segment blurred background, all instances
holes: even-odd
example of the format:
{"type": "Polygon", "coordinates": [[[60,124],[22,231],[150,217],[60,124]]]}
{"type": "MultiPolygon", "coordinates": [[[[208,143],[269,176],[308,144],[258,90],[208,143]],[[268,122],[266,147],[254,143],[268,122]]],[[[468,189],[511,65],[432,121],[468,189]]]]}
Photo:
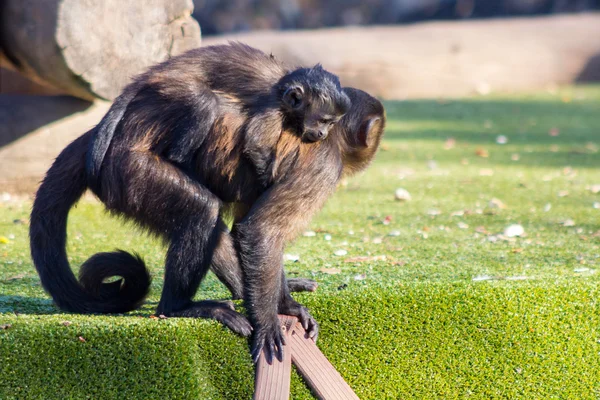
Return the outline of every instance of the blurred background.
{"type": "Polygon", "coordinates": [[[210,35],[264,29],[311,29],[340,26],[411,23],[429,20],[458,20],[478,18],[491,18],[538,15],[588,11],[600,8],[600,0],[250,0],[194,0],[195,8],[193,16],[201,23],[203,34],[210,35]]]}
{"type": "Polygon", "coordinates": [[[0,4],[0,171],[0,191],[31,193],[51,161],[66,144],[96,124],[132,77],[154,64],[194,47],[239,40],[273,54],[290,65],[312,65],[319,62],[339,76],[344,85],[357,87],[388,100],[451,98],[533,90],[556,90],[560,85],[600,81],[600,0],[203,0],[91,1],[69,0],[3,0],[0,4]]]}

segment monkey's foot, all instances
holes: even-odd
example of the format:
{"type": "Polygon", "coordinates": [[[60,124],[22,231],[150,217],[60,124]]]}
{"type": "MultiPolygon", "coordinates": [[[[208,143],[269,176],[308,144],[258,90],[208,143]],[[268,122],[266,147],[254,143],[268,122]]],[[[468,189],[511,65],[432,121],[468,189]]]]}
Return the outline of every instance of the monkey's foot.
{"type": "Polygon", "coordinates": [[[283,314],[297,317],[300,323],[306,332],[309,338],[313,339],[316,342],[318,335],[318,324],[316,320],[311,316],[307,308],[299,303],[289,296],[279,305],[279,313],[283,314]]]}
{"type": "Polygon", "coordinates": [[[204,301],[193,302],[185,308],[177,311],[170,312],[165,314],[168,317],[208,318],[214,319],[220,322],[236,333],[247,338],[252,332],[252,326],[246,317],[234,310],[233,301],[222,302],[209,300],[204,301]]]}
{"type": "Polygon", "coordinates": [[[287,281],[290,292],[313,292],[317,290],[318,284],[315,280],[304,278],[288,278],[287,281]]]}

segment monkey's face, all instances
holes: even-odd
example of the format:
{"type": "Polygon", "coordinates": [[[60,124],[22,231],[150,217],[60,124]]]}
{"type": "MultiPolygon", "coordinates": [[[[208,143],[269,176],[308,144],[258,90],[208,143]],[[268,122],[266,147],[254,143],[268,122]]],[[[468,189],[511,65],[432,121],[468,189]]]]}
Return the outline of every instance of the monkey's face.
{"type": "Polygon", "coordinates": [[[310,142],[316,142],[326,139],[331,129],[345,114],[350,106],[350,101],[347,95],[336,88],[332,88],[326,92],[312,88],[306,89],[301,85],[289,87],[284,94],[282,100],[288,112],[296,122],[297,129],[303,141],[310,142]]]}

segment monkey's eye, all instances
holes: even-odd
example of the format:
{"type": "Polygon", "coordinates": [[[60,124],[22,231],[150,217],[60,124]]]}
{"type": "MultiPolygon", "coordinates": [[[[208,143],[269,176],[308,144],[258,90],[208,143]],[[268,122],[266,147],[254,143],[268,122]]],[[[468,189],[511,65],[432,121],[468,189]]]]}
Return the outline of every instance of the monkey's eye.
{"type": "Polygon", "coordinates": [[[329,125],[333,124],[334,121],[330,119],[326,118],[322,118],[318,121],[322,124],[329,125]]]}

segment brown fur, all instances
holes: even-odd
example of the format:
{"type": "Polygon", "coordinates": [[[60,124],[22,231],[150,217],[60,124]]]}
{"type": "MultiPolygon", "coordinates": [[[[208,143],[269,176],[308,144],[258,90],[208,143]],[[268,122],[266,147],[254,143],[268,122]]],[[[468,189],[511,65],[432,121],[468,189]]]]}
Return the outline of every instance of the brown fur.
{"type": "Polygon", "coordinates": [[[363,91],[336,89],[336,80],[320,68],[285,71],[269,56],[241,44],[198,49],[157,66],[136,79],[117,100],[103,121],[91,133],[92,144],[80,139],[67,147],[50,170],[37,195],[32,214],[31,233],[32,255],[45,287],[62,309],[79,312],[124,312],[139,304],[144,290],[131,290],[133,272],[120,274],[119,268],[138,273],[143,267],[141,260],[123,252],[98,254],[85,263],[79,284],[70,271],[64,248],[68,210],[89,186],[112,213],[130,219],[168,242],[163,292],[156,312],[173,317],[213,317],[241,334],[249,334],[254,327],[253,352],[255,359],[263,348],[270,355],[281,352],[282,338],[277,317],[278,312],[298,316],[312,336],[317,334],[317,324],[304,307],[293,300],[282,267],[284,245],[296,236],[332,193],[344,172],[353,172],[366,166],[374,154],[383,130],[383,106],[363,91]],[[332,130],[332,135],[316,143],[307,143],[302,132],[304,122],[315,119],[308,107],[305,115],[292,109],[301,95],[303,101],[315,95],[320,109],[337,110],[338,104],[326,106],[326,99],[354,99],[351,110],[332,130]],[[192,300],[210,266],[235,295],[244,297],[252,325],[242,316],[220,303],[192,300]],[[236,220],[230,233],[222,219],[225,209],[233,210],[236,220]],[[108,273],[125,277],[123,284],[104,284],[108,273]],[[281,101],[291,89],[298,91],[286,103],[281,101]],[[81,178],[82,171],[87,171],[87,180],[81,178]],[[87,152],[86,166],[81,156],[87,152]]]}

